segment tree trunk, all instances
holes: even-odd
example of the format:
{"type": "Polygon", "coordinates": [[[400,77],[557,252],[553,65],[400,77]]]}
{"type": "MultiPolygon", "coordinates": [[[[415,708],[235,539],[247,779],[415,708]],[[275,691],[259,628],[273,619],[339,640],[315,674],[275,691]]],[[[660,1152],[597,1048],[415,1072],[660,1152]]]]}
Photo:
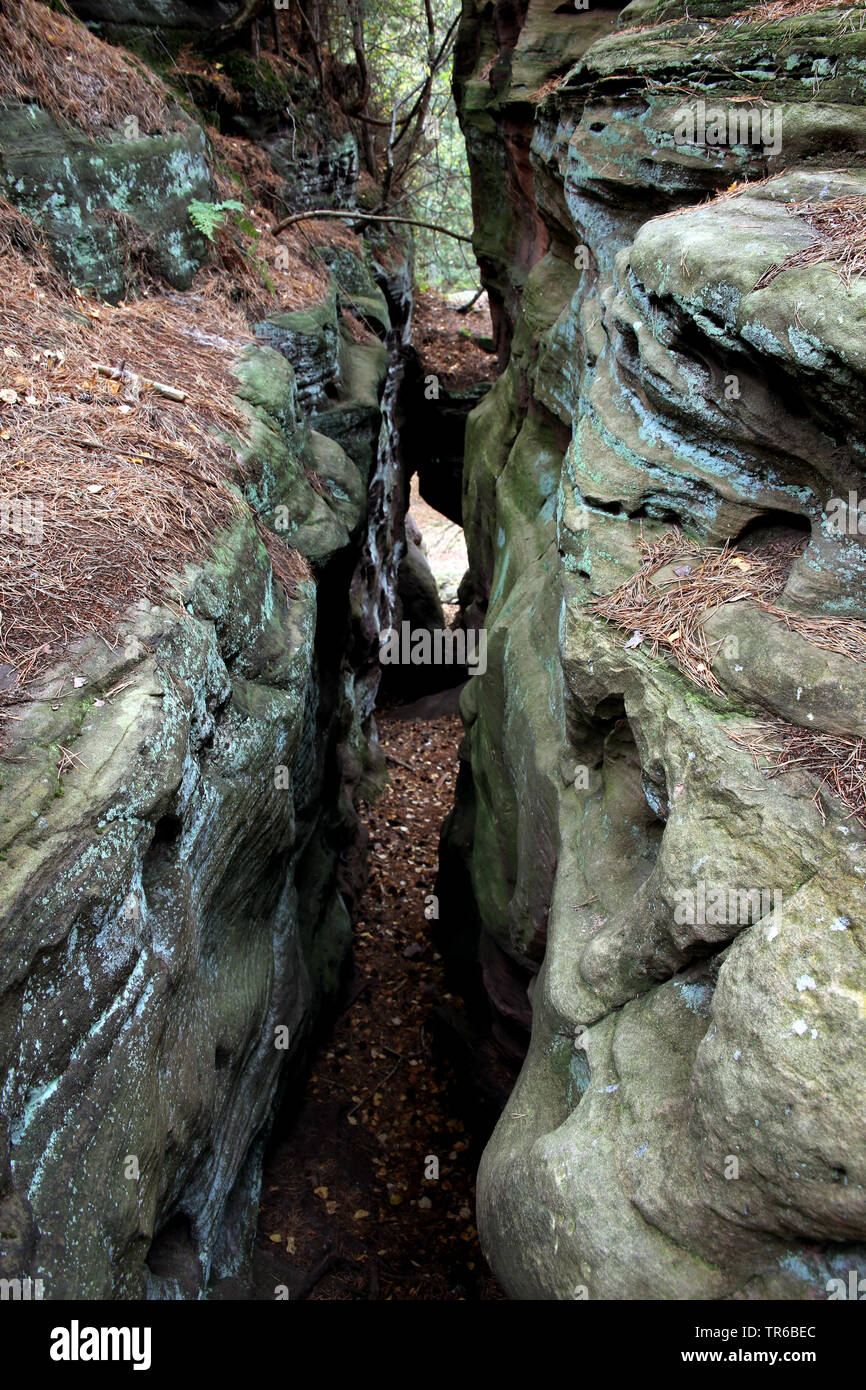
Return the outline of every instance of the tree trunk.
{"type": "Polygon", "coordinates": [[[370,79],[366,56],[363,22],[363,13],[360,0],[349,0],[349,10],[352,28],[352,41],[359,77],[359,94],[356,106],[357,112],[366,113],[370,95],[370,79]]]}
{"type": "Polygon", "coordinates": [[[459,18],[459,14],[453,20],[437,52],[435,44],[435,28],[430,0],[424,0],[427,19],[427,36],[428,70],[421,92],[406,118],[401,122],[399,132],[395,135],[393,129],[389,144],[383,194],[383,206],[389,201],[394,187],[399,187],[409,167],[422,136],[433,88],[433,81],[450,51],[459,18]],[[395,168],[394,154],[409,133],[408,143],[403,149],[400,169],[395,168]]]}
{"type": "Polygon", "coordinates": [[[231,43],[249,27],[264,7],[266,0],[244,0],[234,18],[216,30],[207,44],[207,48],[217,48],[225,46],[231,43]]]}
{"type": "Polygon", "coordinates": [[[325,87],[325,80],[321,54],[321,28],[320,17],[317,0],[305,0],[304,4],[298,0],[298,12],[301,18],[302,32],[308,41],[300,46],[302,54],[310,54],[317,73],[320,88],[324,93],[325,87]]]}
{"type": "Polygon", "coordinates": [[[271,25],[275,51],[277,57],[282,59],[283,55],[282,38],[279,23],[279,17],[276,5],[275,0],[270,0],[271,20],[271,25]]]}
{"type": "MultiPolygon", "coordinates": [[[[363,20],[363,12],[361,0],[347,0],[352,30],[352,42],[358,74],[359,90],[357,99],[347,111],[350,116],[366,117],[371,89],[371,81],[367,62],[363,20]]],[[[373,135],[367,122],[361,121],[361,143],[366,167],[372,177],[377,178],[377,165],[373,135]]]]}

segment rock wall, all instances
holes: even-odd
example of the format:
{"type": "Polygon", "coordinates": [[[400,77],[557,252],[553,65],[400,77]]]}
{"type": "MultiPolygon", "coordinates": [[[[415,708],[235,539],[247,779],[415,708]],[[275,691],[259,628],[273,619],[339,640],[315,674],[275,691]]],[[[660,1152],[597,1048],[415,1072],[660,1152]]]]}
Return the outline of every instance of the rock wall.
{"type": "MultiPolygon", "coordinates": [[[[47,1298],[196,1298],[241,1288],[254,1235],[262,1154],[276,1105],[303,1064],[305,1044],[325,1001],[334,997],[350,945],[350,912],[364,879],[364,836],[354,804],[359,794],[373,795],[382,773],[372,714],[378,680],[378,636],[394,607],[406,501],[393,409],[411,306],[409,250],[372,240],[365,256],[335,252],[329,296],[309,310],[262,319],[232,366],[247,423],[246,437],[225,438],[225,467],[242,485],[237,522],[175,580],[163,603],[142,602],[119,619],[117,644],[82,638],[3,720],[0,820],[0,1278],[40,1278],[47,1298]],[[306,575],[286,588],[275,576],[269,553],[285,541],[306,559],[306,575]],[[373,329],[359,335],[343,312],[346,291],[373,329]]],[[[212,197],[209,155],[201,130],[186,119],[172,140],[143,137],[129,150],[57,127],[38,107],[8,104],[0,119],[5,194],[41,222],[59,266],[75,281],[115,298],[127,290],[128,222],[100,222],[99,209],[122,206],[167,251],[163,274],[183,290],[206,253],[186,214],[190,196],[212,197]]],[[[143,23],[159,7],[140,6],[143,23]]]]}
{"type": "MultiPolygon", "coordinates": [[[[79,646],[45,684],[46,702],[19,708],[14,739],[4,751],[1,923],[3,951],[2,1266],[4,1275],[42,1277],[48,1297],[192,1297],[242,1270],[255,1225],[261,1154],[280,1084],[287,1085],[324,998],[334,994],[350,943],[349,907],[360,884],[362,838],[353,799],[376,786],[378,768],[371,740],[375,669],[352,639],[369,598],[371,550],[382,519],[368,508],[365,480],[370,424],[360,432],[354,460],[334,439],[311,431],[296,407],[295,377],[286,358],[267,347],[248,350],[238,365],[239,394],[250,403],[250,463],[261,473],[259,515],[285,506],[298,521],[293,543],[313,562],[315,575],[290,602],[275,582],[267,552],[250,518],[216,541],[214,557],[186,575],[173,603],[129,615],[114,653],[96,639],[79,646]],[[57,798],[57,747],[76,759],[57,798]],[[331,490],[326,499],[307,482],[305,457],[331,490]],[[72,670],[83,687],[68,694],[72,670]]],[[[381,419],[374,389],[384,384],[385,362],[379,357],[368,400],[346,397],[358,414],[381,419]]]]}
{"type": "Polygon", "coordinates": [[[499,1052],[523,1068],[480,1167],[477,1223],[495,1274],[513,1298],[814,1299],[866,1258],[866,1142],[856,1118],[866,1102],[865,826],[821,779],[796,771],[768,780],[730,736],[771,715],[795,729],[861,736],[864,667],[843,649],[832,655],[750,599],[715,608],[709,620],[713,681],[692,681],[672,656],[588,609],[639,571],[644,551],[674,526],[701,547],[790,545],[777,606],[795,616],[855,623],[865,615],[863,538],[829,525],[831,500],[862,489],[866,289],[818,258],[762,279],[817,236],[795,206],[866,194],[863,63],[866,37],[845,7],[778,7],[758,17],[723,0],[572,10],[545,0],[514,4],[465,5],[455,81],[475,184],[476,251],[497,317],[503,374],[469,420],[462,509],[472,571],[465,606],[488,633],[488,673],[463,695],[465,738],[457,804],[443,837],[441,909],[452,952],[476,960],[499,1052]],[[678,905],[705,886],[773,892],[750,919],[684,921],[678,905]],[[720,106],[725,130],[717,144],[683,132],[683,112],[720,106]],[[738,122],[745,109],[762,125],[759,141],[738,122]]]}

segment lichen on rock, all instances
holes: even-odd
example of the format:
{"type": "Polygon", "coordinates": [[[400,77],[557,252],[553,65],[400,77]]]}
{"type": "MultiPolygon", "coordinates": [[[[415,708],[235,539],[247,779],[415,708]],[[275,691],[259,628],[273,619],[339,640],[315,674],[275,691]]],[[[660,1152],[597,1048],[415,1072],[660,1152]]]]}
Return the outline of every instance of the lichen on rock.
{"type": "Polygon", "coordinates": [[[440,891],[473,942],[500,1052],[523,1067],[480,1166],[478,1216],[483,1248],[510,1297],[532,1299],[820,1299],[839,1270],[862,1262],[866,1248],[866,1154],[859,1129],[841,1118],[862,1109],[865,1093],[862,949],[866,829],[831,792],[802,771],[767,780],[732,733],[770,715],[805,729],[862,734],[863,664],[785,626],[785,612],[822,623],[863,619],[863,538],[828,524],[828,505],[861,485],[864,390],[862,281],[846,284],[831,261],[784,269],[762,289],[762,276],[815,238],[799,206],[859,194],[863,182],[862,35],[833,7],[756,25],[737,5],[630,5],[622,15],[556,15],[543,0],[531,0],[523,24],[506,5],[464,8],[456,83],[475,185],[477,254],[498,320],[504,373],[468,422],[463,494],[474,620],[488,629],[489,673],[462,698],[466,732],[457,806],[445,833],[440,891]],[[674,527],[700,548],[730,543],[748,571],[750,549],[794,538],[778,613],[736,602],[707,617],[719,689],[693,684],[666,653],[588,610],[640,570],[642,547],[674,527]],[[677,140],[682,107],[698,100],[727,112],[749,106],[776,112],[781,142],[677,140]]]}

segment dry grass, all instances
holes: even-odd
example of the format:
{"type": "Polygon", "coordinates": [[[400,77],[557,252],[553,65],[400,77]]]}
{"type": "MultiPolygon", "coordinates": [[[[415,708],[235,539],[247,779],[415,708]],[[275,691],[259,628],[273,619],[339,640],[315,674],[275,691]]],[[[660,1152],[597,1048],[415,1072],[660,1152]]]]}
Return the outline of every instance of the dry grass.
{"type": "Polygon", "coordinates": [[[181,123],[171,112],[165,88],[156,76],[130,55],[99,40],[70,15],[53,11],[37,0],[0,0],[0,101],[35,102],[61,122],[72,125],[97,138],[118,134],[125,120],[134,115],[142,135],[164,134],[181,123]]]}
{"type": "Polygon", "coordinates": [[[811,202],[786,204],[788,210],[805,220],[815,234],[815,240],[812,244],[788,255],[781,263],[771,265],[758,280],[754,288],[761,289],[772,283],[780,273],[793,268],[827,264],[835,267],[846,288],[850,289],[853,280],[861,278],[866,270],[866,195],[848,195],[840,198],[811,202]]]}
{"type": "Polygon", "coordinates": [[[819,784],[813,795],[813,800],[824,824],[827,818],[820,798],[823,791],[837,796],[847,809],[849,818],[856,818],[866,826],[866,743],[862,738],[816,733],[779,720],[768,720],[730,734],[732,741],[752,754],[756,768],[771,778],[786,772],[800,771],[818,779],[819,784]]]}
{"type": "MultiPolygon", "coordinates": [[[[120,611],[137,598],[164,601],[168,577],[207,551],[216,534],[245,507],[231,485],[237,458],[223,436],[245,434],[245,418],[231,394],[237,384],[229,368],[236,351],[251,338],[242,314],[213,296],[170,294],[116,307],[98,304],[71,290],[53,269],[31,223],[0,202],[0,428],[0,491],[6,504],[42,503],[42,543],[33,544],[6,525],[0,534],[0,660],[26,681],[55,661],[63,645],[87,631],[112,634],[120,611]],[[187,393],[184,402],[170,401],[140,384],[143,377],[187,393]],[[122,370],[122,380],[111,381],[94,371],[97,363],[122,370]]],[[[295,594],[297,580],[309,574],[305,562],[275,537],[267,544],[278,578],[295,594]]]]}

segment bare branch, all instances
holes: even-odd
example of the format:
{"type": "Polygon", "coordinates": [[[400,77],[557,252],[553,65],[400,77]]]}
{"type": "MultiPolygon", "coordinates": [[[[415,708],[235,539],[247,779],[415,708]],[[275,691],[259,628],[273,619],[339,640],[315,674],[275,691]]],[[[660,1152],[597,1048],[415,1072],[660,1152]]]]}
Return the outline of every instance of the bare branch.
{"type": "Polygon", "coordinates": [[[468,314],[475,304],[480,298],[485,291],[483,286],[478,289],[470,300],[465,304],[458,307],[456,311],[460,315],[468,314]]]}
{"type": "Polygon", "coordinates": [[[293,214],[277,223],[271,230],[272,234],[276,235],[290,226],[300,221],[327,218],[364,222],[380,222],[416,226],[440,233],[462,242],[472,244],[472,238],[437,224],[405,217],[366,213],[362,210],[344,211],[327,209],[306,211],[293,214]]]}

